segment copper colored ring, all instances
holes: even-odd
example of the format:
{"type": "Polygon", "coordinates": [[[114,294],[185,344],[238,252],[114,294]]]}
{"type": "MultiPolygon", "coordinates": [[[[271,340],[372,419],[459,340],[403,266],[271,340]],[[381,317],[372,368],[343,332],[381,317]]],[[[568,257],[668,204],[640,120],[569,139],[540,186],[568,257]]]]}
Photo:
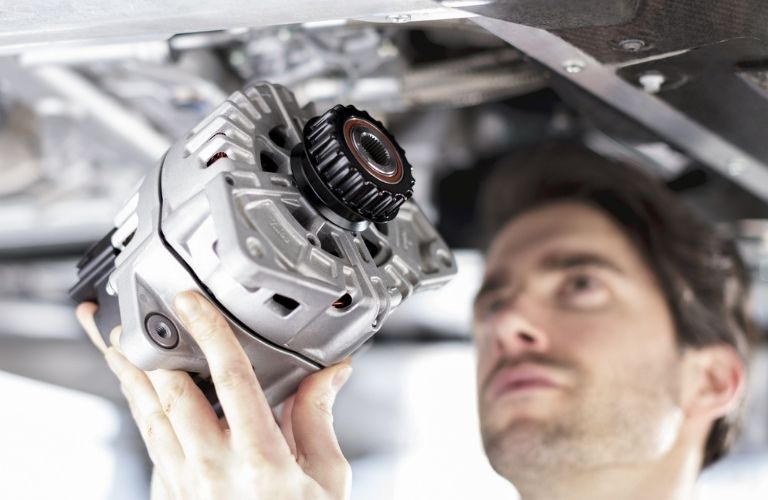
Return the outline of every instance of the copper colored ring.
{"type": "Polygon", "coordinates": [[[385,183],[392,184],[396,184],[402,179],[404,170],[402,160],[391,140],[379,129],[374,125],[366,120],[358,118],[350,118],[345,123],[343,129],[343,133],[346,144],[359,164],[371,175],[385,183]],[[388,152],[395,160],[396,164],[395,171],[390,175],[386,175],[372,168],[367,160],[361,156],[352,138],[352,132],[355,127],[361,127],[370,130],[372,134],[383,143],[388,152]]]}

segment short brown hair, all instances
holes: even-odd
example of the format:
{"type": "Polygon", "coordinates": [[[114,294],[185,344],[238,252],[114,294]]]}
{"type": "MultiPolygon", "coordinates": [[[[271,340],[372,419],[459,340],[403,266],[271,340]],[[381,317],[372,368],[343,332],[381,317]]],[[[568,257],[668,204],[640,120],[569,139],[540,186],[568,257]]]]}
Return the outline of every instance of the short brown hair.
{"type": "MultiPolygon", "coordinates": [[[[640,251],[661,285],[675,322],[678,346],[695,348],[721,343],[733,346],[746,366],[756,333],[747,311],[749,284],[747,271],[734,243],[672,194],[662,183],[635,167],[605,158],[577,144],[557,143],[526,148],[511,155],[489,176],[481,193],[479,212],[483,218],[486,240],[513,218],[536,207],[555,201],[579,201],[597,207],[614,219],[640,251]]],[[[740,417],[738,413],[714,421],[706,442],[703,467],[710,465],[728,452],[738,432],[740,417]]]]}

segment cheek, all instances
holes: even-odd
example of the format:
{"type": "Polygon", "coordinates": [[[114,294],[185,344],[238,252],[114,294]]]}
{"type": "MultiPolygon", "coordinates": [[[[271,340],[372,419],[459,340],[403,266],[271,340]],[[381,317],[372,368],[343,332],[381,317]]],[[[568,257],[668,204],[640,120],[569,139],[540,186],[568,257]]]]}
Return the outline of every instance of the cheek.
{"type": "Polygon", "coordinates": [[[652,360],[657,360],[661,364],[667,364],[675,355],[674,329],[666,317],[653,314],[629,314],[620,310],[598,312],[559,314],[553,315],[549,327],[552,336],[551,343],[553,354],[559,354],[577,364],[584,372],[601,379],[605,378],[610,380],[627,371],[629,367],[639,363],[645,366],[652,360]]]}
{"type": "Polygon", "coordinates": [[[659,390],[666,393],[675,392],[677,381],[674,369],[678,364],[678,356],[671,325],[662,317],[631,317],[614,312],[571,319],[566,323],[566,317],[557,331],[569,332],[552,345],[558,350],[582,372],[585,389],[603,394],[613,394],[616,398],[626,391],[642,393],[653,393],[659,390]]]}
{"type": "Polygon", "coordinates": [[[475,354],[476,372],[476,382],[478,386],[480,385],[490,371],[498,361],[499,353],[493,347],[492,336],[478,331],[476,328],[473,337],[475,354]]]}

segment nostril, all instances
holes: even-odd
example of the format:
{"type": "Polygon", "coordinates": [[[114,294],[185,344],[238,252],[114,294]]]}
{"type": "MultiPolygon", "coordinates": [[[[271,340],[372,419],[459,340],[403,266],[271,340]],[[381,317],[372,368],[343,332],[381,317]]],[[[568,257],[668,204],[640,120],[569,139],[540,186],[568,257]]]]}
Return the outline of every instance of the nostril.
{"type": "Polygon", "coordinates": [[[530,344],[535,342],[535,338],[531,335],[527,333],[523,332],[519,332],[519,337],[525,342],[530,344]]]}

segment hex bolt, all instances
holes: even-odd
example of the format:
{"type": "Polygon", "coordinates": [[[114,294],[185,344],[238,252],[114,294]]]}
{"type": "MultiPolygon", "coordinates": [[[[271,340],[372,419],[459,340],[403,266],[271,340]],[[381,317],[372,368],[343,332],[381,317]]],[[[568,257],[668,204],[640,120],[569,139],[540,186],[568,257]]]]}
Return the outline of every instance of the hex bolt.
{"type": "Polygon", "coordinates": [[[734,177],[737,177],[743,174],[749,167],[747,161],[741,158],[734,158],[727,164],[729,174],[734,177]]]}
{"type": "Polygon", "coordinates": [[[619,42],[619,48],[624,51],[629,52],[637,52],[642,50],[646,48],[646,44],[643,40],[639,39],[626,39],[619,42]]]}
{"type": "Polygon", "coordinates": [[[386,16],[386,21],[391,23],[400,24],[409,22],[412,18],[410,14],[394,14],[386,16]]]}
{"type": "Polygon", "coordinates": [[[563,63],[563,68],[566,73],[573,74],[577,74],[582,72],[585,68],[585,63],[579,60],[570,60],[563,63]]]}
{"type": "Polygon", "coordinates": [[[666,77],[661,73],[657,71],[649,71],[638,76],[638,81],[645,91],[652,94],[658,93],[666,82],[666,77]]]}

